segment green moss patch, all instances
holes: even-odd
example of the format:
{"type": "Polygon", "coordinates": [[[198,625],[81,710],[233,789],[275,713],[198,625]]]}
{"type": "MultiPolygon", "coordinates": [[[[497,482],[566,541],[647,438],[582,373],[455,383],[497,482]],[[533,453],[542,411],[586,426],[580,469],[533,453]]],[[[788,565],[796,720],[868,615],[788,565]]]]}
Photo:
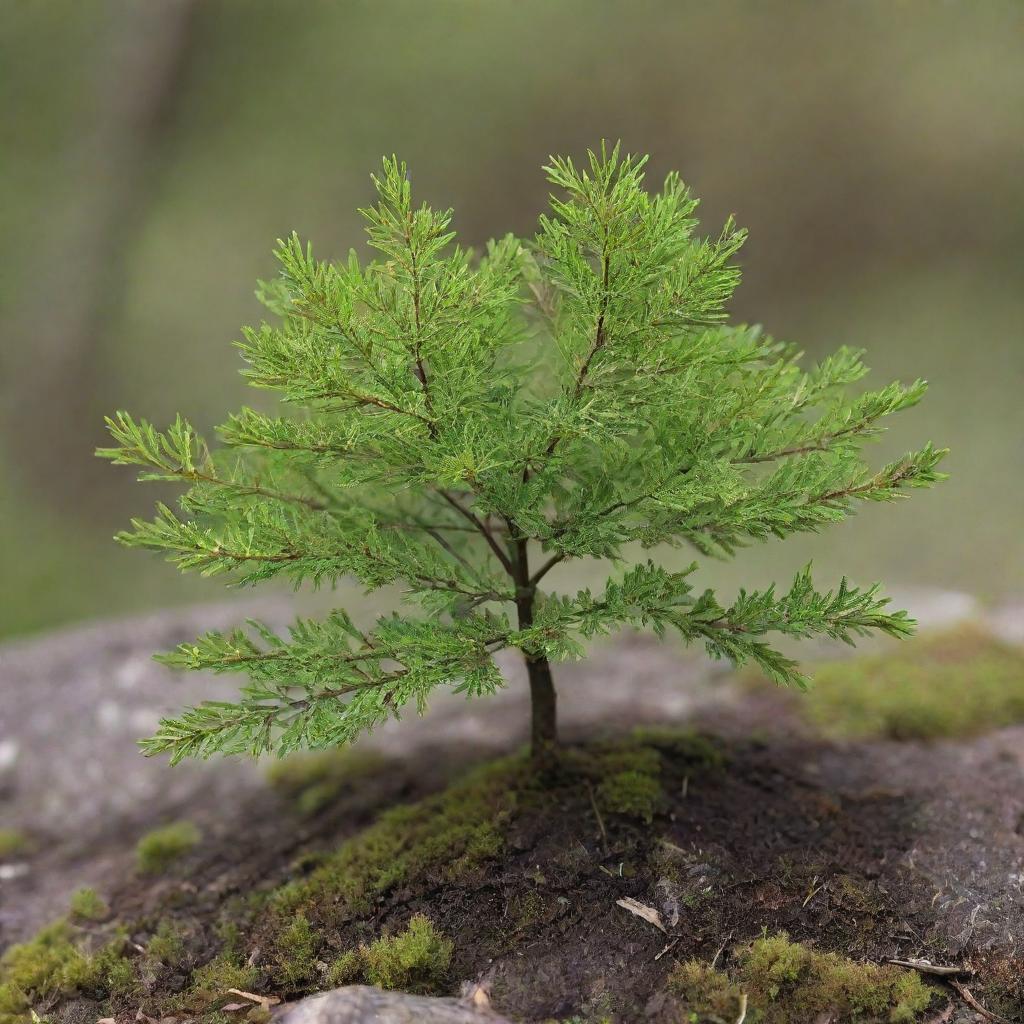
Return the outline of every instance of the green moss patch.
{"type": "Polygon", "coordinates": [[[95,952],[89,952],[87,943],[79,941],[79,934],[68,922],[62,920],[47,926],[28,942],[10,947],[0,959],[0,1024],[19,1024],[30,1019],[31,1008],[57,998],[78,993],[98,998],[127,993],[134,983],[134,973],[124,955],[125,941],[123,935],[117,934],[95,952]]]}
{"type": "Polygon", "coordinates": [[[182,934],[177,927],[168,921],[161,921],[146,946],[143,958],[143,969],[152,974],[166,968],[177,968],[183,965],[185,954],[185,945],[182,934]]]}
{"type": "Polygon", "coordinates": [[[67,979],[70,971],[75,970],[82,957],[71,940],[70,930],[66,923],[60,922],[43,929],[29,942],[12,946],[0,960],[0,1024],[12,1024],[25,1018],[34,1002],[68,990],[70,986],[67,979]]]}
{"type": "Polygon", "coordinates": [[[735,967],[727,974],[702,961],[691,960],[678,965],[669,977],[669,989],[681,999],[691,1022],[737,1020],[746,999],[746,1020],[759,1024],[791,1024],[796,1021],[812,1021],[821,1018],[865,1024],[910,1024],[923,1019],[936,994],[917,974],[897,967],[856,962],[833,953],[819,952],[804,944],[791,942],[785,932],[756,941],[735,951],[735,967]]]}
{"type": "Polygon", "coordinates": [[[274,937],[273,968],[275,977],[279,979],[281,984],[292,990],[311,980],[316,972],[318,937],[304,914],[299,913],[284,927],[279,930],[274,937]]]}
{"type": "Polygon", "coordinates": [[[358,780],[379,771],[387,761],[383,756],[373,751],[343,749],[300,754],[275,762],[268,770],[267,777],[272,786],[289,800],[302,815],[313,815],[326,808],[358,780]]]}
{"type": "MultiPolygon", "coordinates": [[[[166,920],[142,929],[152,933],[144,947],[128,946],[120,932],[92,953],[90,935],[64,920],[45,928],[30,942],[11,948],[0,963],[0,1024],[26,1024],[33,1009],[46,1009],[63,999],[83,994],[108,1006],[132,992],[149,992],[147,1005],[158,1014],[184,1010],[214,1019],[220,1005],[230,1000],[229,989],[300,993],[322,988],[330,977],[360,979],[376,985],[433,991],[446,978],[454,947],[425,916],[414,916],[399,934],[383,935],[348,952],[336,947],[340,930],[349,924],[360,929],[359,919],[387,892],[405,884],[442,885],[476,877],[482,866],[500,855],[504,842],[503,829],[519,796],[534,785],[526,760],[514,757],[480,768],[444,792],[414,805],[396,807],[384,813],[375,824],[328,855],[308,877],[289,883],[254,902],[244,944],[263,949],[258,967],[249,966],[242,952],[243,938],[235,923],[218,930],[220,951],[196,968],[177,927],[166,920]],[[192,971],[186,991],[157,994],[171,973],[192,971]]],[[[138,864],[145,874],[163,871],[194,848],[201,838],[195,826],[185,822],[151,832],[138,845],[138,864]]],[[[74,918],[91,921],[107,908],[95,891],[82,889],[73,899],[74,918]]]]}
{"type": "Polygon", "coordinates": [[[455,944],[438,932],[431,921],[422,914],[417,914],[405,929],[396,935],[383,935],[373,943],[349,950],[338,956],[328,970],[327,981],[330,986],[349,985],[361,982],[383,988],[423,994],[440,991],[449,977],[455,944]]]}
{"type": "Polygon", "coordinates": [[[180,821],[152,831],[142,837],[136,848],[138,869],[144,874],[156,874],[163,873],[177,861],[192,851],[201,842],[201,832],[192,822],[180,821]]]}
{"type": "Polygon", "coordinates": [[[251,991],[259,984],[260,974],[258,970],[243,963],[237,952],[222,952],[213,959],[193,972],[189,991],[184,1001],[191,1008],[199,1013],[216,1010],[217,1006],[234,999],[229,990],[251,991]]]}
{"type": "Polygon", "coordinates": [[[331,985],[343,985],[363,981],[381,988],[428,994],[439,990],[447,980],[454,948],[453,943],[441,935],[430,920],[423,915],[416,915],[410,921],[406,929],[394,936],[384,935],[372,943],[347,952],[338,957],[330,967],[328,978],[331,985]]]}
{"type": "Polygon", "coordinates": [[[799,701],[804,714],[828,733],[851,737],[886,737],[896,739],[933,739],[968,736],[1024,721],[1024,651],[1006,645],[975,628],[962,628],[950,632],[917,638],[884,653],[821,666],[815,673],[815,689],[799,701]]]}
{"type": "Polygon", "coordinates": [[[503,827],[515,806],[520,788],[529,781],[526,763],[518,758],[500,760],[477,770],[442,793],[413,805],[398,806],[383,813],[375,824],[341,846],[304,880],[286,885],[270,897],[269,910],[287,921],[299,912],[322,919],[326,911],[334,925],[365,911],[378,896],[400,885],[428,878],[437,882],[452,881],[472,874],[484,863],[500,854],[503,844],[503,827]]]}
{"type": "Polygon", "coordinates": [[[81,920],[95,922],[103,920],[109,916],[110,909],[107,903],[93,888],[83,887],[75,892],[71,898],[69,908],[72,916],[81,920]]]}
{"type": "Polygon", "coordinates": [[[16,829],[0,828],[0,859],[7,859],[21,855],[29,851],[31,846],[29,839],[24,833],[16,829]]]}
{"type": "Polygon", "coordinates": [[[569,754],[569,764],[593,785],[597,806],[603,812],[631,817],[650,824],[667,803],[662,778],[666,757],[670,758],[677,771],[688,767],[695,771],[707,771],[720,767],[724,760],[721,751],[706,737],[686,731],[651,728],[635,729],[629,741],[603,744],[569,754]]]}
{"type": "Polygon", "coordinates": [[[638,818],[650,824],[664,801],[664,792],[660,781],[656,776],[636,771],[627,771],[612,774],[600,784],[597,791],[598,802],[605,810],[638,818]]]}
{"type": "Polygon", "coordinates": [[[385,989],[399,989],[412,992],[430,992],[440,987],[446,979],[452,958],[453,943],[439,934],[428,918],[418,914],[410,922],[405,931],[393,937],[383,936],[362,952],[367,982],[385,989]]]}

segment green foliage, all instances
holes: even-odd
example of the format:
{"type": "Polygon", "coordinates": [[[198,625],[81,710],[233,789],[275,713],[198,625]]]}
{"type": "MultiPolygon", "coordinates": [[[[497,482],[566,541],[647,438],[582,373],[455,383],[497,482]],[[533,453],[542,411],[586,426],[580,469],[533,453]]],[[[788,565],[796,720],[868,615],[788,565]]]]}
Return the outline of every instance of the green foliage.
{"type": "Polygon", "coordinates": [[[145,874],[160,873],[167,870],[173,863],[193,850],[201,840],[201,832],[192,822],[180,821],[151,831],[141,838],[136,848],[137,864],[140,871],[145,874]]]}
{"type": "Polygon", "coordinates": [[[683,1000],[689,1013],[682,1019],[694,1022],[707,1019],[718,1020],[737,1019],[740,1013],[742,991],[739,983],[734,982],[723,972],[719,971],[706,961],[690,960],[678,964],[673,970],[669,980],[669,989],[683,1000]]]}
{"type": "Polygon", "coordinates": [[[205,1005],[217,1000],[228,1000],[228,989],[233,988],[251,992],[259,979],[258,969],[242,965],[237,954],[232,952],[222,952],[213,959],[193,972],[190,989],[191,995],[205,1005]]]}
{"type": "Polygon", "coordinates": [[[777,682],[802,683],[796,664],[769,645],[769,636],[854,638],[873,631],[905,637],[913,625],[903,612],[890,612],[877,587],[817,590],[805,569],[787,590],[742,591],[732,603],[693,589],[692,571],[670,572],[647,560],[609,579],[601,592],[555,593],[539,586],[554,565],[577,558],[623,559],[629,546],[689,545],[706,557],[726,557],[750,542],[815,530],[845,519],[863,501],[890,501],[937,481],[943,452],[928,445],[873,471],[860,455],[887,416],[919,402],[925,382],[859,390],[866,369],[858,352],[844,348],[815,367],[801,368],[799,352],[752,327],[727,325],[726,304],[740,277],[734,258],[745,237],[729,223],[715,238],[695,236],[697,201],[674,173],[655,194],[644,189],[644,161],[603,146],[583,167],[556,157],[545,170],[555,193],[532,241],[505,237],[476,255],[454,244],[450,212],[414,205],[406,166],[391,158],[375,182],[379,202],[363,212],[376,261],[321,262],[294,236],[278,245],[280,276],[257,293],[275,320],[245,331],[240,345],[250,385],[277,393],[283,407],[274,415],[243,408],[219,429],[221,447],[213,449],[181,417],[165,432],[121,412],[107,422],[115,444],[99,454],[141,468],[141,478],[186,483],[178,513],[166,506],[118,537],[125,545],[158,551],[182,569],[251,584],[276,577],[316,586],[352,576],[369,589],[400,584],[407,608],[362,630],[341,610],[321,622],[299,621],[285,637],[256,622],[247,630],[210,633],[164,657],[173,666],[249,675],[237,701],[209,701],[161,724],[143,750],[181,757],[342,746],[447,684],[470,697],[490,694],[503,682],[491,656],[503,648],[519,649],[531,664],[581,655],[584,641],[624,626],[675,632],[720,658],[756,663],[777,682]]]}
{"type": "Polygon", "coordinates": [[[359,950],[350,950],[335,959],[329,967],[327,978],[328,983],[331,988],[339,987],[355,983],[362,977],[363,969],[363,961],[359,950]]]}
{"type": "Polygon", "coordinates": [[[125,936],[121,933],[93,954],[79,961],[75,961],[66,973],[66,979],[70,987],[96,998],[129,995],[137,986],[137,977],[132,963],[125,955],[125,936]]]}
{"type": "Polygon", "coordinates": [[[159,923],[155,932],[146,945],[145,958],[149,965],[155,969],[162,967],[175,967],[181,963],[184,955],[184,944],[181,933],[171,922],[164,920],[159,923]]]}
{"type": "Polygon", "coordinates": [[[302,914],[298,914],[277,934],[275,951],[276,961],[276,973],[286,985],[292,987],[310,979],[316,971],[316,936],[307,918],[302,914]]]}
{"type": "Polygon", "coordinates": [[[329,971],[329,980],[332,985],[350,984],[360,979],[387,990],[394,989],[416,993],[430,993],[438,990],[447,979],[453,952],[453,943],[442,936],[428,918],[420,914],[413,917],[404,931],[394,936],[382,936],[371,944],[347,952],[335,960],[329,971]]]}
{"type": "Polygon", "coordinates": [[[815,688],[804,708],[806,716],[831,734],[858,737],[882,736],[897,739],[933,739],[966,736],[1024,721],[1024,653],[970,627],[917,639],[904,651],[892,651],[820,667],[815,688]]]}
{"type": "Polygon", "coordinates": [[[629,816],[649,823],[665,803],[665,794],[661,779],[665,755],[678,766],[690,766],[695,770],[708,770],[721,767],[724,760],[721,750],[708,738],[686,730],[659,728],[639,728],[634,730],[628,740],[596,745],[583,751],[574,751],[564,758],[565,766],[574,768],[593,788],[594,799],[601,811],[629,816]]]}
{"type": "Polygon", "coordinates": [[[24,1024],[30,1020],[33,1005],[57,996],[65,996],[77,992],[96,997],[124,994],[134,988],[135,976],[130,963],[123,955],[124,937],[118,935],[93,954],[83,950],[76,940],[76,931],[63,919],[44,928],[28,942],[11,946],[0,959],[0,1024],[24,1024]]]}
{"type": "Polygon", "coordinates": [[[791,942],[785,933],[764,937],[736,951],[736,964],[730,976],[704,962],[693,960],[679,964],[670,975],[669,988],[683,1000],[693,1022],[737,1019],[744,994],[748,1001],[748,1019],[769,1024],[781,1024],[827,1016],[832,1020],[902,1024],[922,1020],[936,993],[916,973],[895,967],[855,962],[837,954],[820,952],[805,945],[791,942]]]}
{"type": "Polygon", "coordinates": [[[601,783],[596,793],[599,805],[608,811],[638,818],[649,824],[653,819],[654,815],[664,802],[664,793],[661,785],[657,778],[639,771],[624,771],[610,776],[601,783]]]}
{"type": "Polygon", "coordinates": [[[72,895],[69,908],[72,915],[86,921],[101,921],[109,915],[110,909],[105,900],[93,889],[89,887],[83,887],[72,895]]]}
{"type": "MultiPolygon", "coordinates": [[[[648,745],[639,735],[630,741],[599,745],[584,751],[574,751],[565,762],[583,776],[600,810],[637,818],[649,823],[664,802],[664,792],[661,784],[662,758],[658,750],[648,745]]],[[[678,734],[674,734],[672,741],[684,742],[678,734]]],[[[667,732],[663,738],[666,744],[670,743],[667,732]]]]}
{"type": "MultiPolygon", "coordinates": [[[[722,747],[711,738],[691,730],[656,726],[642,726],[631,730],[632,750],[643,751],[653,748],[666,754],[677,764],[682,764],[698,769],[714,769],[723,767],[726,760],[722,747]]],[[[632,765],[643,770],[643,766],[632,765]]]]}
{"type": "Polygon", "coordinates": [[[63,991],[67,986],[66,974],[69,969],[85,959],[71,940],[72,933],[66,922],[57,922],[40,931],[31,941],[11,946],[0,960],[0,1023],[11,1024],[27,1019],[33,1001],[63,991]]]}

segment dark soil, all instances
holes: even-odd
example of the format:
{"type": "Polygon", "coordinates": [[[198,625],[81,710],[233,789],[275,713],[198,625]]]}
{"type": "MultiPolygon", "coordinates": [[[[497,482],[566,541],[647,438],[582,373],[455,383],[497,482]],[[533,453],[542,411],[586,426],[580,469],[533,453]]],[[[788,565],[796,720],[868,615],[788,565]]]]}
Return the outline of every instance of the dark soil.
{"type": "Polygon", "coordinates": [[[444,909],[443,922],[450,934],[461,935],[459,958],[463,975],[472,976],[494,958],[493,1003],[504,1013],[529,1019],[569,1016],[606,1001],[618,1020],[642,1020],[653,993],[661,991],[674,962],[695,957],[711,960],[722,947],[784,928],[796,939],[826,937],[825,945],[855,957],[882,961],[897,954],[928,949],[934,921],[928,889],[899,863],[913,843],[913,806],[905,799],[870,794],[858,799],[842,799],[803,778],[803,768],[814,749],[799,746],[782,750],[746,745],[729,748],[726,768],[694,775],[685,760],[669,760],[664,780],[670,798],[666,813],[647,826],[616,816],[606,816],[607,846],[585,795],[567,796],[556,813],[536,813],[518,820],[512,836],[514,855],[444,909]],[[623,896],[657,907],[669,928],[668,936],[616,905],[623,896]],[[524,923],[521,907],[535,903],[540,911],[524,923]],[[669,955],[654,959],[665,946],[673,944],[669,955]]]}

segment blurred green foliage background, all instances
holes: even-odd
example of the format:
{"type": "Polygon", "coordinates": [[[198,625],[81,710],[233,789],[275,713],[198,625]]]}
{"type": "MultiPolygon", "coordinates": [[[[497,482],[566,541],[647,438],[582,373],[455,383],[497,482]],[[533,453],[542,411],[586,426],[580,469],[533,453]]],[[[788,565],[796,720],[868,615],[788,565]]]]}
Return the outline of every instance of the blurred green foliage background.
{"type": "Polygon", "coordinates": [[[867,347],[874,380],[927,376],[934,387],[923,407],[903,417],[880,447],[878,458],[929,439],[953,448],[950,483],[896,508],[867,508],[854,523],[815,538],[753,549],[734,563],[703,570],[725,588],[785,575],[813,556],[821,583],[845,570],[858,580],[963,588],[993,600],[1021,590],[1024,565],[1024,273],[1024,6],[1017,0],[886,0],[667,2],[652,0],[387,0],[338,2],[254,0],[6,0],[0,25],[0,60],[5,128],[0,154],[4,251],[0,288],[0,566],[0,636],[181,600],[222,596],[218,584],[182,578],[169,566],[110,543],[130,514],[149,514],[155,494],[93,458],[105,413],[123,407],[162,424],[179,409],[204,430],[243,403],[261,403],[236,374],[238,326],[262,315],[252,293],[257,278],[275,273],[269,254],[274,239],[295,228],[322,255],[340,256],[363,239],[355,207],[370,198],[368,174],[388,152],[409,160],[418,197],[456,208],[456,226],[468,244],[511,230],[529,234],[547,196],[540,166],[551,151],[578,154],[605,136],[652,155],[652,177],[677,167],[703,200],[704,228],[714,232],[729,211],[751,231],[734,315],[802,345],[813,358],[843,342],[867,347]]]}

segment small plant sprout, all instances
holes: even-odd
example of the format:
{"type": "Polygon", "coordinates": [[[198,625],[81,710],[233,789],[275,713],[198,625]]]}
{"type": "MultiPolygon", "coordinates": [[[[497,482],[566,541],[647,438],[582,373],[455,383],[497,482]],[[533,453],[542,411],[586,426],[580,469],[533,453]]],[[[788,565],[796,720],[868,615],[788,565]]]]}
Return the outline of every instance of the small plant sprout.
{"type": "Polygon", "coordinates": [[[915,405],[926,391],[924,381],[851,391],[867,373],[859,352],[846,348],[805,369],[796,350],[753,327],[728,325],[726,305],[741,276],[734,261],[745,235],[730,222],[713,238],[695,235],[697,201],[674,172],[655,193],[644,188],[645,161],[604,145],[581,166],[558,156],[545,168],[553,194],[533,240],[505,236],[476,253],[455,244],[450,212],[414,204],[406,165],[391,157],[375,181],[377,204],[362,211],[375,261],[322,262],[295,235],[277,246],[280,276],[257,291],[273,320],[245,330],[240,346],[251,386],[276,393],[282,404],[274,416],[244,407],[219,428],[220,445],[211,447],[180,416],[165,432],[122,411],[107,422],[115,444],[98,454],[142,469],[141,478],[187,484],[177,512],[166,506],[117,537],[123,544],[162,552],[182,569],[253,584],[278,577],[315,586],[353,577],[368,590],[400,584],[401,608],[363,629],[342,609],[280,635],[264,625],[205,635],[162,657],[173,667],[248,675],[236,701],[212,700],[164,721],[142,749],[181,758],[344,746],[410,705],[422,710],[435,686],[484,697],[504,684],[493,654],[515,648],[525,659],[532,701],[532,750],[539,763],[551,758],[558,742],[552,662],[582,656],[584,641],[623,626],[673,632],[718,658],[757,663],[777,683],[801,684],[797,664],[770,645],[772,635],[852,640],[871,631],[906,637],[914,624],[871,587],[818,590],[805,570],[786,588],[743,591],[731,603],[694,587],[694,566],[673,572],[651,559],[620,567],[636,547],[688,546],[704,557],[728,557],[750,542],[820,529],[847,518],[861,502],[890,501],[937,481],[944,452],[928,445],[874,470],[860,454],[888,415],[915,405]],[[552,569],[578,559],[599,559],[617,567],[602,591],[559,592],[548,585],[552,569]]]}
{"type": "Polygon", "coordinates": [[[93,888],[83,887],[74,892],[70,901],[70,910],[73,917],[85,921],[95,922],[103,920],[109,915],[110,909],[107,903],[93,888]]]}

